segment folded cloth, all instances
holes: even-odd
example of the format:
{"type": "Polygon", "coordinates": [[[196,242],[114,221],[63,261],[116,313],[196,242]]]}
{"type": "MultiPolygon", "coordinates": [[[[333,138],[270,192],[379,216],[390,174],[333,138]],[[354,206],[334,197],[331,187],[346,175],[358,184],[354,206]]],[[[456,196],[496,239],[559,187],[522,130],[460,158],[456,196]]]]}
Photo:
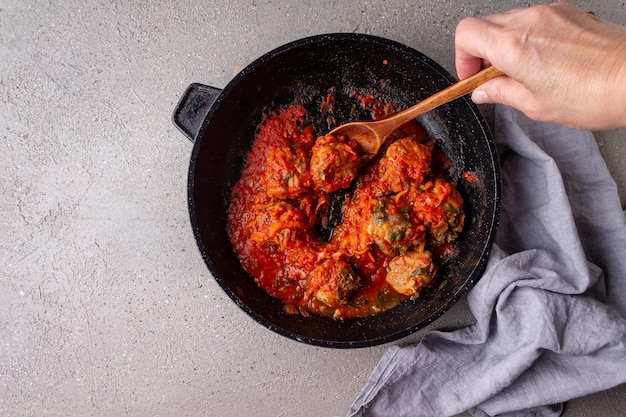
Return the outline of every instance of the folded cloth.
{"type": "Polygon", "coordinates": [[[563,401],[614,387],[626,381],[626,218],[621,208],[615,183],[611,177],[591,133],[533,121],[511,107],[496,106],[495,138],[501,161],[503,181],[502,215],[493,250],[482,278],[468,294],[468,304],[477,321],[470,327],[450,332],[432,331],[419,344],[405,347],[391,346],[385,353],[351,408],[348,417],[381,416],[449,416],[468,411],[475,416],[557,416],[561,414],[563,401]]]}

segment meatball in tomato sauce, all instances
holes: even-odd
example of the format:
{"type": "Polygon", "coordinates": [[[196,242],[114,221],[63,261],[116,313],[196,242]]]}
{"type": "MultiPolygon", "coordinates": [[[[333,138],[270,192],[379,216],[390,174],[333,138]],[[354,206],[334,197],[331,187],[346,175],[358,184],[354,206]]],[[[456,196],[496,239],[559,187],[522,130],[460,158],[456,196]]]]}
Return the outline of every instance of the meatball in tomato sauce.
{"type": "Polygon", "coordinates": [[[350,296],[359,288],[360,282],[360,277],[355,272],[350,264],[342,260],[327,259],[320,263],[311,273],[306,288],[306,292],[310,297],[314,297],[327,306],[332,307],[337,307],[343,305],[348,304],[350,296]]]}
{"type": "Polygon", "coordinates": [[[330,134],[318,138],[313,147],[310,165],[310,172],[313,183],[315,189],[329,193],[349,186],[356,176],[362,161],[357,151],[358,145],[344,136],[335,136],[330,134]]]}

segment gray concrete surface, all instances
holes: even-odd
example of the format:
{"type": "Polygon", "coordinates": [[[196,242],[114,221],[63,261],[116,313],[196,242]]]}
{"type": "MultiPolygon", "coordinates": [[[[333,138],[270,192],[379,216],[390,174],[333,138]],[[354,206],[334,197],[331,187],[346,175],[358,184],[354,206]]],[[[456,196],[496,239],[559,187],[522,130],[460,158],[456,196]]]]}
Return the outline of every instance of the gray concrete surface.
{"type": "MultiPolygon", "coordinates": [[[[308,346],[278,336],[256,324],[234,305],[214,282],[198,254],[188,221],[186,201],[186,172],[192,145],[170,123],[170,113],[185,87],[193,81],[224,88],[237,67],[286,42],[310,35],[329,32],[359,32],[384,36],[417,48],[453,72],[453,36],[456,23],[466,15],[483,15],[532,3],[527,1],[374,0],[370,1],[191,0],[183,1],[67,1],[3,0],[0,4],[0,310],[0,416],[276,416],[307,417],[343,415],[387,346],[353,350],[333,350],[308,346]]],[[[564,416],[622,416],[626,414],[626,386],[568,402],[564,416]]],[[[597,133],[597,138],[620,190],[622,202],[626,201],[625,130],[597,133]]],[[[432,328],[455,328],[473,322],[464,300],[430,327],[400,342],[412,343],[432,328]]],[[[626,10],[623,2],[598,0],[578,3],[615,23],[626,24],[626,10]]]]}

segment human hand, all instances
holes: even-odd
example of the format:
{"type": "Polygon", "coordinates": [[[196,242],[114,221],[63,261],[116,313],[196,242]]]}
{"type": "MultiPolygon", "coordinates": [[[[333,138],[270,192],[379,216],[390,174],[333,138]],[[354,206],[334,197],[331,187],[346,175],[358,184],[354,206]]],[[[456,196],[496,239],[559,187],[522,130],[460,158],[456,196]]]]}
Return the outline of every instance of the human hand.
{"type": "Polygon", "coordinates": [[[485,17],[463,19],[457,27],[455,41],[457,74],[462,80],[488,65],[492,65],[508,75],[489,81],[473,92],[472,98],[475,103],[501,103],[518,108],[529,117],[536,120],[558,123],[566,126],[587,129],[601,129],[626,127],[626,27],[607,22],[566,3],[557,3],[550,5],[540,5],[485,17]]]}

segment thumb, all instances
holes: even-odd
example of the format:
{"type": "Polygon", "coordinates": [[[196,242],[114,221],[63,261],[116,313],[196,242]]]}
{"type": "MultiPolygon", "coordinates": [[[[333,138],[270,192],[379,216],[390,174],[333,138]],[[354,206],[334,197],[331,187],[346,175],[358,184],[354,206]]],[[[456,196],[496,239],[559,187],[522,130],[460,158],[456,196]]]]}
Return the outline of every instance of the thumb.
{"type": "Polygon", "coordinates": [[[522,84],[509,77],[504,76],[493,79],[487,82],[475,89],[471,96],[473,102],[477,104],[497,103],[506,105],[520,109],[535,101],[533,94],[522,84]]]}

